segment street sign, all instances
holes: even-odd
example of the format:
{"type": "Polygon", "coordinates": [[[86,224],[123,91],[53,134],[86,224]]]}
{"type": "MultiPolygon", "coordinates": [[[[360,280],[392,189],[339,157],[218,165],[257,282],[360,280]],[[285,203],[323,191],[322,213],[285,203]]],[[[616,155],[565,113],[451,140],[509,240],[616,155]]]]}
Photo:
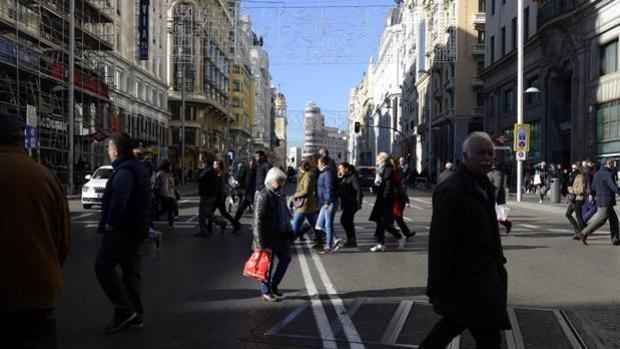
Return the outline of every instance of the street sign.
{"type": "Polygon", "coordinates": [[[90,135],[90,136],[93,140],[97,142],[101,142],[110,137],[109,136],[107,133],[106,133],[98,129],[95,132],[90,135]]]}
{"type": "Polygon", "coordinates": [[[516,153],[516,157],[517,161],[525,161],[526,159],[526,155],[527,153],[523,151],[519,151],[517,152],[516,153]]]}
{"type": "Polygon", "coordinates": [[[530,149],[530,124],[514,124],[514,152],[528,152],[530,149]]]}

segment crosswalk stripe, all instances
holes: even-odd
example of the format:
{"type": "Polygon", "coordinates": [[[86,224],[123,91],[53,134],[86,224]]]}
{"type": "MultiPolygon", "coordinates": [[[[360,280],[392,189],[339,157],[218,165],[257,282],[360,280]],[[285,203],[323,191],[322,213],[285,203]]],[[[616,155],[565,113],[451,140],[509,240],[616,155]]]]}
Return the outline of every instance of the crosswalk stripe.
{"type": "Polygon", "coordinates": [[[72,220],[76,220],[92,216],[93,215],[95,214],[91,212],[89,213],[85,213],[78,216],[72,218],[72,220]]]}
{"type": "Polygon", "coordinates": [[[541,229],[541,227],[539,226],[528,224],[520,224],[521,226],[532,229],[541,229]]]}

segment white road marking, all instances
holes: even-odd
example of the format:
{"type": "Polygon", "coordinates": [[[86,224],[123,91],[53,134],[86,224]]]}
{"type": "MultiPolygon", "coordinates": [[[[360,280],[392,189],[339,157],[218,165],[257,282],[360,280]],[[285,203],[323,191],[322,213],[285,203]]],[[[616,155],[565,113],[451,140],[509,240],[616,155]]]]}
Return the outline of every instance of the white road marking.
{"type": "Polygon", "coordinates": [[[78,216],[72,218],[72,220],[76,220],[92,216],[93,215],[95,214],[91,212],[92,213],[85,213],[78,216]]]}
{"type": "Polygon", "coordinates": [[[198,218],[198,214],[197,214],[193,216],[192,216],[188,219],[184,222],[186,223],[189,223],[193,221],[194,219],[198,218]]]}
{"type": "Polygon", "coordinates": [[[541,229],[541,227],[539,226],[528,224],[520,224],[520,226],[531,229],[541,229]]]}
{"type": "Polygon", "coordinates": [[[550,228],[546,231],[557,233],[566,233],[567,235],[572,234],[572,230],[571,230],[567,228],[563,229],[555,228],[550,228]]]}
{"type": "Polygon", "coordinates": [[[301,245],[297,245],[296,248],[302,274],[307,291],[311,301],[311,306],[314,316],[316,324],[321,336],[323,344],[323,348],[330,348],[337,349],[337,345],[329,322],[325,310],[321,301],[315,284],[310,272],[308,264],[301,245]]]}
{"type": "Polygon", "coordinates": [[[178,203],[187,203],[191,201],[187,199],[186,199],[182,200],[179,200],[178,203]]]}
{"type": "Polygon", "coordinates": [[[321,279],[339,319],[346,337],[349,342],[350,348],[355,349],[361,349],[366,348],[362,343],[361,338],[345,308],[342,300],[339,296],[328,275],[319,257],[316,253],[312,253],[312,257],[321,279]]]}
{"type": "Polygon", "coordinates": [[[367,200],[363,199],[363,203],[368,205],[369,203],[367,200]]]}
{"type": "Polygon", "coordinates": [[[86,224],[86,226],[84,227],[89,228],[97,227],[100,225],[96,224],[86,224]]]}
{"type": "Polygon", "coordinates": [[[404,220],[408,222],[412,222],[413,220],[411,218],[407,217],[403,217],[404,220]]]}

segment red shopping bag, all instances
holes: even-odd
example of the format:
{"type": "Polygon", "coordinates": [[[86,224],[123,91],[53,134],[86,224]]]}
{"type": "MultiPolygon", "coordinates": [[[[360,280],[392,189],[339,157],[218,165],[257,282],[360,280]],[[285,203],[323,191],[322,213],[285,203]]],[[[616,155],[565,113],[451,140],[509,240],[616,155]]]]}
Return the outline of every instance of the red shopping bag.
{"type": "Polygon", "coordinates": [[[267,282],[269,275],[269,270],[271,263],[271,256],[269,252],[265,250],[261,249],[256,249],[252,254],[248,260],[246,261],[243,273],[245,277],[257,279],[263,282],[267,282]]]}

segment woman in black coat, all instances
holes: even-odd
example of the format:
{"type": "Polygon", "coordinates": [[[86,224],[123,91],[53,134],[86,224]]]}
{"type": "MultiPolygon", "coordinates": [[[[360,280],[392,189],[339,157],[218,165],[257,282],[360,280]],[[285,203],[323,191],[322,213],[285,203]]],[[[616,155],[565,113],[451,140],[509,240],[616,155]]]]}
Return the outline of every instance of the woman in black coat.
{"type": "Polygon", "coordinates": [[[385,251],[385,230],[387,230],[399,240],[399,245],[402,245],[401,241],[405,242],[399,231],[393,227],[393,219],[392,210],[395,198],[394,175],[389,159],[388,153],[380,152],[377,157],[376,177],[374,182],[373,191],[376,195],[376,199],[369,220],[376,222],[375,236],[377,244],[370,249],[371,252],[385,251]]]}
{"type": "Polygon", "coordinates": [[[492,169],[487,175],[490,181],[495,188],[495,193],[496,211],[498,222],[503,225],[506,229],[506,233],[508,234],[512,227],[512,223],[507,219],[506,206],[506,196],[505,185],[504,185],[506,177],[505,173],[499,168],[499,164],[497,160],[494,160],[492,169]]]}
{"type": "Polygon", "coordinates": [[[346,232],[347,240],[343,247],[357,247],[354,220],[355,213],[361,208],[362,202],[362,192],[353,166],[346,162],[338,164],[337,172],[339,179],[339,189],[342,211],[340,222],[346,232]]]}
{"type": "Polygon", "coordinates": [[[292,236],[292,228],[290,224],[290,213],[284,198],[282,191],[287,177],[285,173],[277,167],[273,167],[268,172],[265,179],[264,188],[256,195],[253,224],[253,250],[262,249],[271,252],[271,264],[268,281],[260,284],[263,300],[275,302],[285,297],[277,288],[285,274],[292,257],[289,250],[289,242],[292,236]],[[278,264],[273,274],[274,257],[278,257],[278,264]]]}

